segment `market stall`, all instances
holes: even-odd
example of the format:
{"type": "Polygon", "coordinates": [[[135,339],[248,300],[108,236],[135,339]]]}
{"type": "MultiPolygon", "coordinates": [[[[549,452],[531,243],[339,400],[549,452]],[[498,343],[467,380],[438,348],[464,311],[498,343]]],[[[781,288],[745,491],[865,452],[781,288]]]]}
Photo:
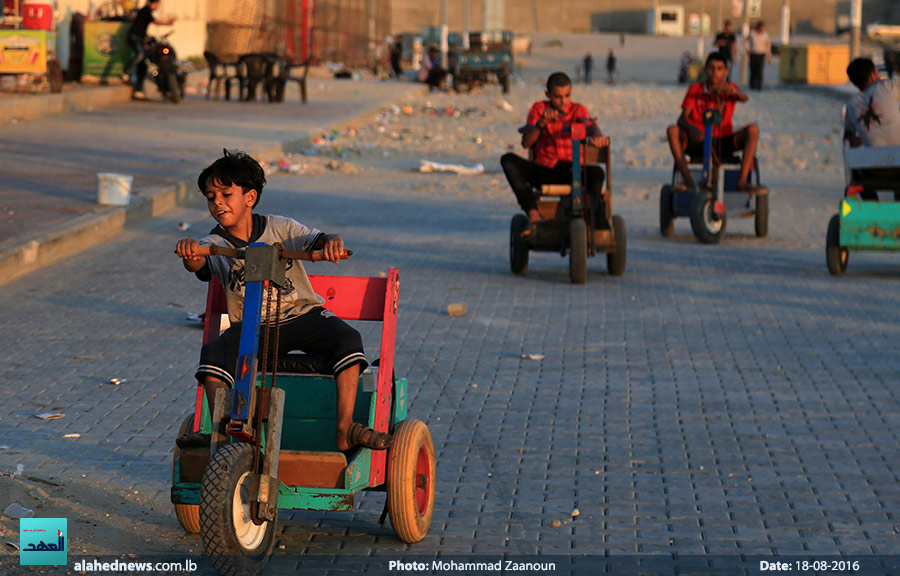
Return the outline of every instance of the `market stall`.
{"type": "Polygon", "coordinates": [[[0,75],[20,75],[25,74],[45,80],[49,84],[51,92],[62,92],[62,69],[56,57],[56,31],[53,16],[53,6],[51,0],[4,0],[3,11],[3,19],[0,23],[0,75]]]}

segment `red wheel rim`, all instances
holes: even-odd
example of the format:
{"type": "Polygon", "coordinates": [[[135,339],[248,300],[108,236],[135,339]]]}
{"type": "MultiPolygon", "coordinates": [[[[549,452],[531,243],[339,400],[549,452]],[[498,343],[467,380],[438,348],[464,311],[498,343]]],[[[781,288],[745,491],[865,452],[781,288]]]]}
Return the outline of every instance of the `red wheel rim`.
{"type": "Polygon", "coordinates": [[[431,482],[430,473],[430,464],[426,448],[423,444],[418,451],[416,466],[415,491],[417,510],[420,517],[426,515],[429,499],[431,482]]]}

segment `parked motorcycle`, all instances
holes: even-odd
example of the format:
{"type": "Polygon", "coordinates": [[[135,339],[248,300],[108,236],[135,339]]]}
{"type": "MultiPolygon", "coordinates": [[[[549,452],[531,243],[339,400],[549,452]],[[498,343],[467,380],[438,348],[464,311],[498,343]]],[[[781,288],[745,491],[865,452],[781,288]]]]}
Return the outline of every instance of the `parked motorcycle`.
{"type": "Polygon", "coordinates": [[[165,99],[176,103],[180,102],[184,95],[186,82],[190,67],[185,63],[178,60],[174,49],[167,39],[171,32],[159,37],[147,37],[147,59],[157,67],[152,72],[150,76],[165,99]]]}

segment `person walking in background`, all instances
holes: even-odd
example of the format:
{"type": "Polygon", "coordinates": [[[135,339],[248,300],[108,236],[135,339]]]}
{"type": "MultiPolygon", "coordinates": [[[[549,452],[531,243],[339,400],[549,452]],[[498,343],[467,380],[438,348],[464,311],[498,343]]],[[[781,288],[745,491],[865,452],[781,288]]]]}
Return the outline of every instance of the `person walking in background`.
{"type": "Polygon", "coordinates": [[[748,42],[750,73],[750,88],[754,90],[761,90],[763,85],[764,64],[771,61],[771,42],[763,21],[759,21],[749,35],[748,42]]]}
{"type": "Polygon", "coordinates": [[[608,84],[614,84],[614,80],[616,71],[616,57],[614,53],[613,49],[610,48],[608,54],[606,64],[606,68],[608,76],[608,84]]]}
{"type": "Polygon", "coordinates": [[[402,51],[403,45],[401,40],[397,40],[393,45],[391,49],[390,56],[392,75],[398,80],[402,78],[403,70],[401,65],[402,51]]]}
{"type": "Polygon", "coordinates": [[[714,41],[714,45],[725,60],[726,66],[728,70],[728,75],[726,80],[730,81],[730,72],[736,59],[736,37],[732,30],[731,21],[727,20],[724,23],[724,27],[723,31],[717,34],[714,41]]]}
{"type": "Polygon", "coordinates": [[[592,81],[592,76],[593,60],[591,52],[587,52],[583,60],[583,80],[585,85],[591,85],[592,81]]]}

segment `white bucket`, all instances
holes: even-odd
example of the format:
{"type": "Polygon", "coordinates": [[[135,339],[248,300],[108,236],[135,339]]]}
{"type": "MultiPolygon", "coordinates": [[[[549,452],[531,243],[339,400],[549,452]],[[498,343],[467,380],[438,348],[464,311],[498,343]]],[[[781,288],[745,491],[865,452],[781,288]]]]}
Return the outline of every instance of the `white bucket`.
{"type": "Polygon", "coordinates": [[[98,173],[98,203],[106,205],[128,205],[130,201],[131,187],[133,180],[133,176],[113,173],[98,173]]]}

